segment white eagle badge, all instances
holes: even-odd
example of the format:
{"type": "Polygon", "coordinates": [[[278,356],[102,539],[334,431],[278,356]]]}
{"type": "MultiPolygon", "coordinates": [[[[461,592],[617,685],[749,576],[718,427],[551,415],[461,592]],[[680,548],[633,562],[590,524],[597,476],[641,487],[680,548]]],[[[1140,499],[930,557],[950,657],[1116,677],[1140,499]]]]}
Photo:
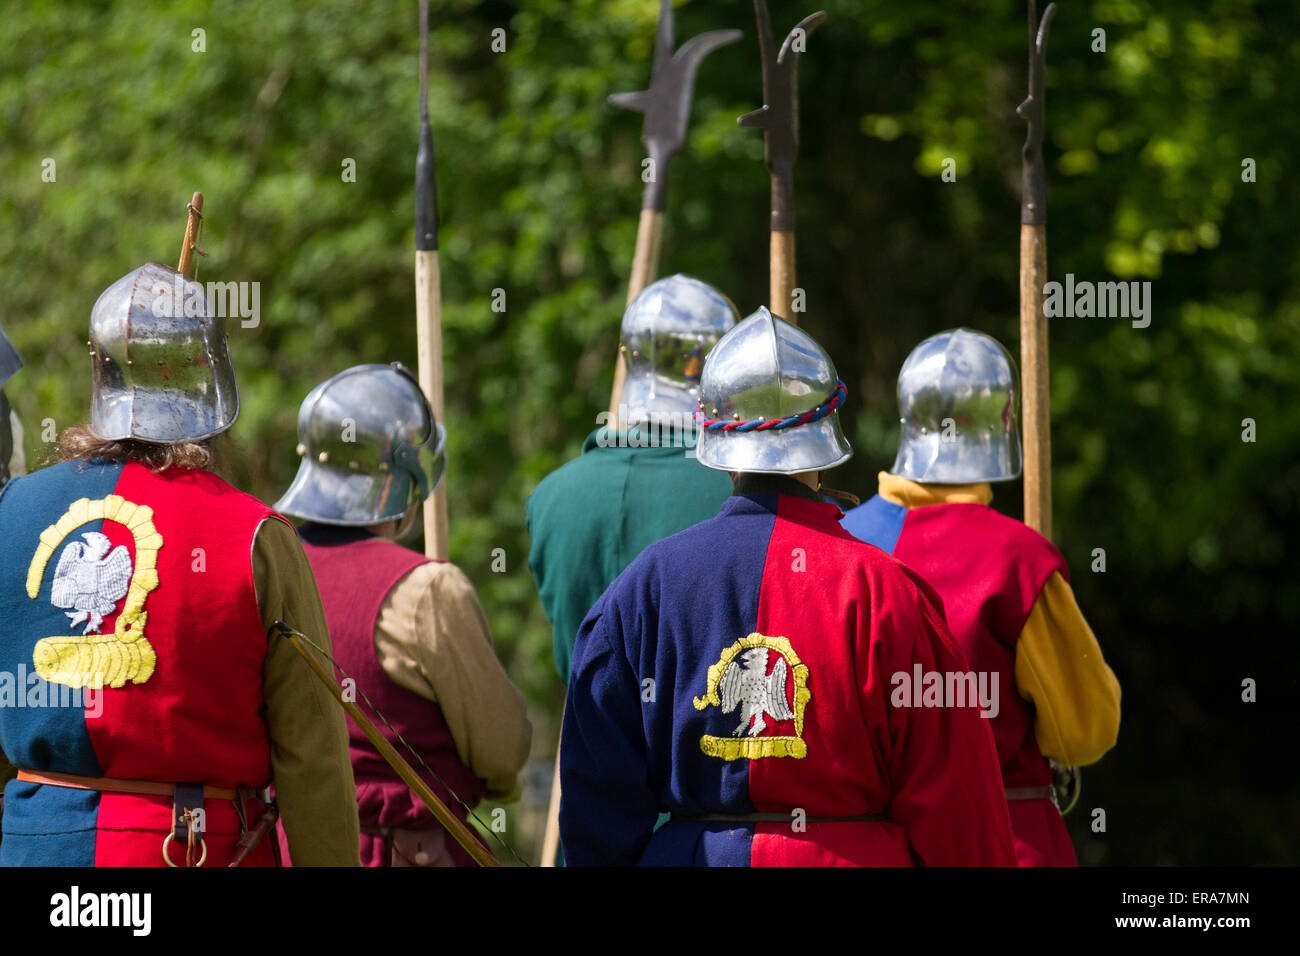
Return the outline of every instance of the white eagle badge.
{"type": "Polygon", "coordinates": [[[723,713],[729,714],[740,708],[741,723],[731,734],[737,737],[748,731],[748,736],[757,737],[766,727],[765,714],[778,721],[792,720],[795,716],[787,701],[788,668],[784,657],[779,654],[771,674],[767,673],[769,654],[769,647],[753,647],[743,652],[738,660],[733,660],[725,670],[719,686],[723,713]]]}
{"type": "Polygon", "coordinates": [[[810,670],[800,659],[788,639],[782,636],[769,636],[755,632],[737,641],[722,651],[719,660],[708,668],[705,696],[694,698],[693,705],[698,712],[717,706],[724,715],[739,712],[740,721],[728,738],[705,734],[699,746],[704,754],[726,760],[778,757],[805,758],[808,746],[803,738],[805,710],[812,696],[809,688],[810,670]],[[769,729],[769,720],[776,722],[794,721],[794,736],[764,734],[769,729]],[[774,656],[775,660],[770,674],[767,669],[774,656]]]}
{"type": "Polygon", "coordinates": [[[105,616],[114,612],[118,601],[126,595],[133,571],[130,555],[125,544],[110,549],[111,540],[101,532],[83,532],[84,543],[76,541],[69,543],[60,557],[52,582],[51,603],[56,607],[73,609],[65,612],[73,628],[85,623],[83,635],[99,631],[105,616]]]}

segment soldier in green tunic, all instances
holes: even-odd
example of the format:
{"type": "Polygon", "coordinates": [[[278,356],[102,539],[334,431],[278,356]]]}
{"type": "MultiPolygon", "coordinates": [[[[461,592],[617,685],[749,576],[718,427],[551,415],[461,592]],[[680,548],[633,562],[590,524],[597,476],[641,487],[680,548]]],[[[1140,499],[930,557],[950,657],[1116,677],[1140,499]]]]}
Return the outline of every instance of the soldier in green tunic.
{"type": "Polygon", "coordinates": [[[578,625],[603,591],[646,546],[714,516],[733,490],[728,475],[701,466],[694,457],[694,415],[703,360],[716,341],[737,322],[738,314],[730,300],[711,286],[688,276],[678,275],[650,284],[629,306],[622,321],[621,348],[628,369],[618,419],[628,427],[616,431],[600,426],[586,438],[582,455],[545,477],[527,501],[527,521],[531,542],[529,562],[547,616],[554,629],[554,652],[558,673],[567,682],[578,625]]]}

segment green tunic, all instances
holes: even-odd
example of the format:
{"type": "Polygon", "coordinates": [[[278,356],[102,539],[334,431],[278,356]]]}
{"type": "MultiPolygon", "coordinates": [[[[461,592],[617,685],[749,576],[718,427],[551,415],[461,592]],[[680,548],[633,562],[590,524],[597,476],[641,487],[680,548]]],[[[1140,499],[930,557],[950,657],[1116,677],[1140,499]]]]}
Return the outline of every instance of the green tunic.
{"type": "Polygon", "coordinates": [[[527,500],[527,520],[531,543],[529,562],[546,614],[554,629],[554,652],[558,673],[567,683],[576,633],[584,617],[602,593],[646,546],[714,516],[733,491],[729,474],[704,467],[680,444],[652,444],[659,436],[633,428],[611,434],[604,428],[592,432],[584,442],[583,454],[546,477],[527,500]]]}

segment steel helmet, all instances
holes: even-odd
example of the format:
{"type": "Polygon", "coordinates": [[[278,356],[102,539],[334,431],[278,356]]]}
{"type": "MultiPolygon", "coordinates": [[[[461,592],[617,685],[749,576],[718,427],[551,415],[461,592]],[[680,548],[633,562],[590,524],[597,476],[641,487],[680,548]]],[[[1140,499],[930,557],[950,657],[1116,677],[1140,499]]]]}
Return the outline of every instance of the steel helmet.
{"type": "Polygon", "coordinates": [[[423,500],[439,485],[445,471],[444,428],[437,423],[416,379],[400,363],[360,365],[343,371],[315,387],[304,400],[299,410],[297,452],[303,458],[294,481],[274,507],[284,514],[332,525],[366,526],[401,517],[411,505],[423,500]]]}
{"type": "Polygon", "coordinates": [[[159,444],[205,439],[229,429],[238,416],[239,400],[222,317],[214,315],[201,285],[158,263],[147,263],[113,283],[100,295],[91,312],[90,343],[93,371],[90,431],[98,438],[108,440],[132,439],[159,444]]]}
{"type": "Polygon", "coordinates": [[[1021,449],[1017,424],[1018,376],[1014,359],[996,339],[977,331],[961,328],[936,334],[922,341],[908,356],[898,377],[897,393],[902,425],[900,445],[892,473],[910,480],[943,484],[963,484],[1016,479],[1021,472],[1021,449]]]}
{"type": "Polygon", "coordinates": [[[847,393],[829,356],[810,335],[762,307],[721,338],[706,361],[701,384],[700,431],[696,452],[699,462],[711,468],[736,472],[792,474],[828,469],[847,461],[853,453],[841,430],[837,410],[847,393]]]}
{"type": "Polygon", "coordinates": [[[737,310],[728,298],[705,282],[680,274],[651,283],[629,305],[622,319],[620,348],[628,369],[620,404],[619,421],[627,425],[673,421],[692,428],[694,412],[699,399],[700,375],[706,355],[739,318],[737,310]]]}

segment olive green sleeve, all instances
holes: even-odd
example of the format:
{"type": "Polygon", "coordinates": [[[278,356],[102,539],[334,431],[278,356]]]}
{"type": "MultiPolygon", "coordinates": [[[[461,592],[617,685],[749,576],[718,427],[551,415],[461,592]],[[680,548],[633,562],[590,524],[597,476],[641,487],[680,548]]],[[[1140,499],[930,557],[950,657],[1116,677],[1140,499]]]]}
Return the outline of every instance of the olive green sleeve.
{"type": "Polygon", "coordinates": [[[296,866],[334,866],[359,865],[359,825],[354,779],[349,757],[347,729],[343,710],[288,641],[269,629],[279,619],[303,633],[327,651],[331,650],[326,620],[311,567],[293,528],[279,519],[267,519],[258,530],[253,547],[253,573],[262,620],[268,632],[268,651],[264,667],[263,687],[275,789],[292,863],[296,866]]]}

